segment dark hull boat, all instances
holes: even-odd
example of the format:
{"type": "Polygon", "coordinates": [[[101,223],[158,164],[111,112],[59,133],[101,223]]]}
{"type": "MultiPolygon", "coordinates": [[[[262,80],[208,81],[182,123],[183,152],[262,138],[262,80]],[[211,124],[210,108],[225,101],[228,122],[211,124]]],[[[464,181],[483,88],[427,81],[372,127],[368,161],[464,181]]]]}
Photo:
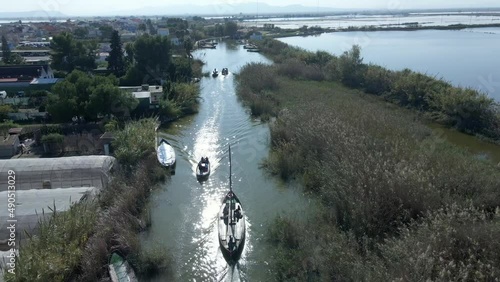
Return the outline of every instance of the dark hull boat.
{"type": "Polygon", "coordinates": [[[222,71],[222,75],[228,75],[228,69],[227,68],[223,68],[222,71]]]}
{"type": "Polygon", "coordinates": [[[218,216],[218,237],[221,251],[225,259],[231,264],[235,264],[239,259],[244,247],[246,234],[245,215],[243,208],[239,199],[233,191],[232,189],[231,172],[231,150],[229,146],[230,174],[230,190],[224,197],[218,216]]]}
{"type": "Polygon", "coordinates": [[[198,164],[196,170],[196,175],[198,180],[206,180],[210,174],[210,163],[208,159],[209,158],[202,158],[202,159],[198,164]]]}
{"type": "Polygon", "coordinates": [[[223,203],[219,212],[218,217],[219,241],[222,253],[228,262],[235,262],[240,258],[243,248],[244,248],[246,227],[243,209],[240,200],[231,190],[223,199],[223,203]]]}

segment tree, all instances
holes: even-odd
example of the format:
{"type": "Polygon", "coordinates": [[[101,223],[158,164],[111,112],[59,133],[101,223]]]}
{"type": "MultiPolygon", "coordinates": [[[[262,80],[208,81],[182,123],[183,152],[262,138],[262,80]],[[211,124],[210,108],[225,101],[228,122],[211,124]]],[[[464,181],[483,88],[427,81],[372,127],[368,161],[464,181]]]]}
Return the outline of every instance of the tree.
{"type": "Polygon", "coordinates": [[[112,26],[106,25],[101,25],[99,28],[99,29],[101,33],[101,37],[102,39],[106,39],[111,38],[112,34],[114,30],[112,26]]]}
{"type": "Polygon", "coordinates": [[[52,94],[49,95],[47,106],[47,110],[57,122],[68,122],[75,116],[82,116],[87,120],[96,120],[102,116],[112,114],[119,117],[124,115],[137,106],[137,100],[131,96],[131,94],[122,93],[117,86],[118,80],[113,76],[106,77],[100,76],[90,76],[80,71],[74,71],[68,75],[64,81],[55,85],[52,89],[52,94]]]}
{"type": "Polygon", "coordinates": [[[224,33],[226,36],[230,36],[232,39],[236,35],[238,28],[237,23],[232,21],[227,21],[224,26],[224,33]]]}
{"type": "Polygon", "coordinates": [[[175,58],[172,64],[171,65],[170,76],[170,80],[172,81],[189,82],[193,75],[192,69],[191,62],[189,59],[185,58],[175,58]]]}
{"type": "Polygon", "coordinates": [[[145,23],[140,23],[138,26],[138,30],[144,32],[148,31],[147,30],[147,27],[145,23]]]}
{"type": "Polygon", "coordinates": [[[114,30],[111,37],[111,51],[108,58],[106,59],[108,62],[108,70],[110,70],[116,75],[114,76],[120,77],[124,75],[125,71],[125,65],[123,55],[122,45],[120,37],[118,31],[114,30]]]}
{"type": "Polygon", "coordinates": [[[75,29],[73,33],[78,38],[83,39],[87,37],[89,33],[89,31],[87,27],[79,27],[75,29]]]}
{"type": "Polygon", "coordinates": [[[95,69],[96,65],[95,56],[97,49],[97,43],[92,41],[87,41],[75,40],[72,34],[67,32],[63,32],[52,39],[51,44],[51,49],[53,50],[52,57],[52,66],[54,69],[71,72],[75,69],[86,70],[84,71],[95,69]]]}
{"type": "Polygon", "coordinates": [[[346,85],[352,87],[360,87],[364,76],[365,65],[364,67],[363,63],[363,59],[361,56],[361,47],[358,45],[354,45],[351,50],[343,53],[339,58],[339,63],[338,65],[340,69],[341,81],[346,85]]]}
{"type": "Polygon", "coordinates": [[[223,36],[224,34],[224,26],[220,24],[217,23],[214,28],[214,36],[223,36]]]}
{"type": "Polygon", "coordinates": [[[127,68],[132,65],[134,64],[134,45],[133,43],[129,43],[125,45],[125,50],[126,54],[125,59],[125,63],[127,67],[127,68]]]}
{"type": "Polygon", "coordinates": [[[12,53],[10,57],[10,64],[15,65],[24,64],[26,61],[22,56],[16,53],[12,53]]]}
{"type": "Polygon", "coordinates": [[[10,64],[10,62],[11,52],[6,38],[3,34],[1,39],[2,41],[2,61],[6,64],[10,64]]]}
{"type": "Polygon", "coordinates": [[[47,110],[52,117],[56,122],[67,122],[71,120],[71,118],[78,114],[78,108],[76,100],[76,86],[68,81],[66,81],[55,84],[52,90],[53,94],[49,94],[47,104],[47,110]]]}
{"type": "Polygon", "coordinates": [[[187,57],[192,58],[191,49],[192,51],[194,46],[192,41],[191,38],[186,38],[184,41],[184,47],[187,57]]]}
{"type": "Polygon", "coordinates": [[[126,85],[135,85],[143,83],[156,83],[160,84],[169,77],[171,60],[171,46],[168,37],[152,36],[145,34],[137,39],[133,46],[134,62],[135,63],[128,71],[122,83],[126,85]]]}
{"type": "Polygon", "coordinates": [[[8,119],[8,114],[14,112],[14,111],[10,105],[0,105],[0,122],[3,122],[3,120],[8,119]]]}
{"type": "Polygon", "coordinates": [[[157,31],[154,26],[151,20],[152,19],[147,19],[146,24],[149,30],[149,33],[152,35],[156,35],[157,33],[157,31]]]}
{"type": "Polygon", "coordinates": [[[91,118],[95,119],[104,116],[114,115],[117,116],[124,116],[129,114],[131,109],[137,107],[137,102],[135,98],[133,98],[131,94],[127,94],[123,93],[120,89],[113,85],[109,84],[101,84],[96,87],[92,92],[89,98],[87,106],[87,113],[91,118]]]}

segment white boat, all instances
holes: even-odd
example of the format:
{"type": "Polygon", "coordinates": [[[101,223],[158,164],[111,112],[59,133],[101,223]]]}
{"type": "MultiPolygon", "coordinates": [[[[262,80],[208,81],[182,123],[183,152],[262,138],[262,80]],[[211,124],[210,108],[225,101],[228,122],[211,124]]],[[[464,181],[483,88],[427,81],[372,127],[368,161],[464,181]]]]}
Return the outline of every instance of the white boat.
{"type": "Polygon", "coordinates": [[[172,167],[174,166],[176,161],[176,157],[174,149],[170,144],[169,142],[164,139],[161,139],[159,146],[157,148],[157,154],[158,160],[163,166],[168,167],[172,167]]]}
{"type": "Polygon", "coordinates": [[[112,282],[138,282],[138,280],[133,269],[125,259],[121,256],[115,252],[112,255],[108,266],[109,270],[110,277],[112,282]]]}
{"type": "MultiPolygon", "coordinates": [[[[246,236],[245,215],[243,208],[239,199],[233,191],[232,186],[231,176],[230,177],[230,190],[224,197],[218,216],[218,232],[220,248],[226,260],[231,264],[236,263],[239,259],[243,250],[246,236]]],[[[230,156],[230,174],[231,175],[231,158],[230,156]]],[[[231,156],[231,151],[229,147],[229,155],[231,156]]]]}

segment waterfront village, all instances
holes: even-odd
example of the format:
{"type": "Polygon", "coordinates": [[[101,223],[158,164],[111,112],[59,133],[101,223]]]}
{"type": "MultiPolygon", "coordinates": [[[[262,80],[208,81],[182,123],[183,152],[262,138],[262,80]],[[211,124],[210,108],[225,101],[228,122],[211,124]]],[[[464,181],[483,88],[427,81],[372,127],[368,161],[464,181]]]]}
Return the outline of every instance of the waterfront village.
{"type": "MultiPolygon", "coordinates": [[[[200,17],[180,18],[149,18],[125,17],[121,18],[30,22],[18,21],[0,24],[1,45],[0,80],[0,159],[1,172],[7,180],[8,171],[15,172],[17,197],[23,204],[16,207],[18,241],[25,239],[25,231],[34,233],[41,218],[49,218],[51,213],[47,207],[54,206],[59,211],[69,210],[72,203],[98,192],[108,185],[116,165],[113,143],[116,129],[132,120],[137,120],[146,117],[154,117],[159,124],[196,112],[199,93],[197,83],[202,75],[202,61],[193,59],[190,51],[200,48],[216,48],[212,40],[224,37],[238,40],[261,39],[261,33],[251,28],[238,27],[236,21],[225,19],[208,20],[200,17]]],[[[0,214],[0,255],[7,258],[10,250],[8,223],[9,214],[3,208],[0,214]]],[[[2,203],[10,190],[6,182],[1,182],[2,203]]]]}

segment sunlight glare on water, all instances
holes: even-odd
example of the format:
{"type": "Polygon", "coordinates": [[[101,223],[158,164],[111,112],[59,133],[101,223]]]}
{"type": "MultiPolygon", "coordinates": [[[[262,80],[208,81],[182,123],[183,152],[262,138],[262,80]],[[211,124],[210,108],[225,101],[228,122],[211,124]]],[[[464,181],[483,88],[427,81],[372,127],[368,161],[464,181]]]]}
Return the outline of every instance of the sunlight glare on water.
{"type": "Polygon", "coordinates": [[[164,188],[153,195],[151,208],[152,226],[143,239],[144,244],[155,248],[160,244],[165,246],[172,258],[172,273],[148,280],[154,281],[272,281],[267,270],[268,246],[264,238],[268,222],[279,213],[303,209],[309,203],[296,189],[278,189],[278,181],[259,168],[262,161],[269,155],[269,125],[252,119],[247,110],[236,98],[236,75],[247,62],[270,62],[260,54],[247,52],[239,45],[220,42],[216,50],[198,50],[193,55],[205,61],[204,71],[208,72],[216,68],[229,67],[229,76],[203,77],[200,82],[201,96],[199,113],[169,125],[167,129],[162,129],[161,135],[171,141],[176,151],[177,157],[176,174],[165,184],[164,188]],[[229,191],[229,170],[228,147],[231,143],[232,155],[233,189],[241,201],[245,216],[246,230],[246,240],[240,260],[233,266],[228,265],[220,250],[218,239],[218,224],[217,219],[224,195],[229,191]],[[211,173],[206,181],[200,183],[196,178],[196,166],[201,157],[209,157],[211,165],[211,173]]]}

